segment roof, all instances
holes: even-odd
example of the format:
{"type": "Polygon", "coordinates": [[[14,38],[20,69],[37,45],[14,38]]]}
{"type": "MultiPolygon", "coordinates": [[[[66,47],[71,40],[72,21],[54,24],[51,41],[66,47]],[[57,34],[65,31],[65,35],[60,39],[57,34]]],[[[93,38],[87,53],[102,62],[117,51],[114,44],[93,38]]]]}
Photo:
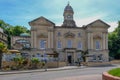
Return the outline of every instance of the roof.
{"type": "Polygon", "coordinates": [[[34,22],[40,19],[44,19],[54,25],[56,24],[46,18],[42,16],[40,17],[39,17],[29,22],[30,23],[34,22]]]}
{"type": "Polygon", "coordinates": [[[109,27],[111,26],[109,25],[103,21],[99,19],[87,25],[86,26],[86,27],[93,24],[97,22],[100,22],[104,24],[109,27]]]}
{"type": "Polygon", "coordinates": [[[20,51],[18,50],[9,50],[10,53],[20,53],[20,51]]]}
{"type": "Polygon", "coordinates": [[[25,37],[30,36],[30,34],[28,33],[21,33],[20,36],[25,37]]]}
{"type": "Polygon", "coordinates": [[[73,12],[73,8],[69,5],[71,4],[68,3],[64,10],[67,11],[68,10],[72,10],[73,12]]]}

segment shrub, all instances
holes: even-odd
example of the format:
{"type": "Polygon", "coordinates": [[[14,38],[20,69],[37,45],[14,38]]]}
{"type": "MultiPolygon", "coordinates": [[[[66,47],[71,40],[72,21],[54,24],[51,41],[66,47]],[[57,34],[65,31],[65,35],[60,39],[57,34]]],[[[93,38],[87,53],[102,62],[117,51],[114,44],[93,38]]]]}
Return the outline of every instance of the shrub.
{"type": "Polygon", "coordinates": [[[39,59],[37,58],[32,58],[31,61],[32,62],[31,65],[33,69],[36,69],[37,67],[38,62],[39,64],[39,59]]]}
{"type": "Polygon", "coordinates": [[[20,56],[13,58],[13,60],[16,64],[17,65],[13,67],[15,68],[16,66],[16,69],[19,69],[23,67],[24,58],[20,56]]]}
{"type": "Polygon", "coordinates": [[[37,58],[33,58],[31,59],[32,63],[37,63],[35,64],[39,63],[39,59],[37,58]]]}

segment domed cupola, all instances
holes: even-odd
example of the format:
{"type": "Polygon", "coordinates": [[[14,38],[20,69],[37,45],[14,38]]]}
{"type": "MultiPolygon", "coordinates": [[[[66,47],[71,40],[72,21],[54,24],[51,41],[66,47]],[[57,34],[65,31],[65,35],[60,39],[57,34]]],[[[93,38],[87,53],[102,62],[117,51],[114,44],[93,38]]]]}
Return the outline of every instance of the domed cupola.
{"type": "Polygon", "coordinates": [[[72,28],[75,27],[76,27],[75,21],[73,20],[73,16],[74,12],[72,7],[71,7],[69,3],[68,3],[64,10],[63,17],[64,15],[64,21],[62,25],[62,27],[64,27],[71,28],[72,26],[72,28]]]}
{"type": "Polygon", "coordinates": [[[69,12],[74,13],[73,9],[69,4],[68,2],[68,5],[65,7],[64,12],[65,14],[65,12],[69,12]]]}

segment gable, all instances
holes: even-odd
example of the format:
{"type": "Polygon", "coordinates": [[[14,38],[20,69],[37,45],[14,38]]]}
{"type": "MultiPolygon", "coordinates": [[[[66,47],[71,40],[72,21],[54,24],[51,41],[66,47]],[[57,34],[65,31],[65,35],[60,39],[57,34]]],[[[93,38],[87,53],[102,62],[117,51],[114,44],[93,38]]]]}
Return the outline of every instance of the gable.
{"type": "Polygon", "coordinates": [[[39,17],[39,18],[33,20],[29,22],[29,25],[32,26],[37,25],[50,26],[54,26],[55,24],[51,21],[43,17],[39,17]]]}
{"type": "Polygon", "coordinates": [[[69,38],[74,38],[75,36],[76,35],[71,32],[68,32],[64,34],[64,37],[69,38]]]}
{"type": "Polygon", "coordinates": [[[97,20],[87,25],[87,27],[100,27],[103,28],[101,27],[109,28],[111,26],[101,20],[97,20]]]}

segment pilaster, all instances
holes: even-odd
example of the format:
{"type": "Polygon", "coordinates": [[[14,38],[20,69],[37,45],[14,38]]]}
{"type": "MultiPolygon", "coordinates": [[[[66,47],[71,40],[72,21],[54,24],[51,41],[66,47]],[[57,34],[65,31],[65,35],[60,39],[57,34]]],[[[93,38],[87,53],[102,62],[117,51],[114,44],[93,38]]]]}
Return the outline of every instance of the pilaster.
{"type": "Polygon", "coordinates": [[[90,33],[88,33],[88,49],[91,49],[91,46],[90,48],[91,44],[90,33]]]}

